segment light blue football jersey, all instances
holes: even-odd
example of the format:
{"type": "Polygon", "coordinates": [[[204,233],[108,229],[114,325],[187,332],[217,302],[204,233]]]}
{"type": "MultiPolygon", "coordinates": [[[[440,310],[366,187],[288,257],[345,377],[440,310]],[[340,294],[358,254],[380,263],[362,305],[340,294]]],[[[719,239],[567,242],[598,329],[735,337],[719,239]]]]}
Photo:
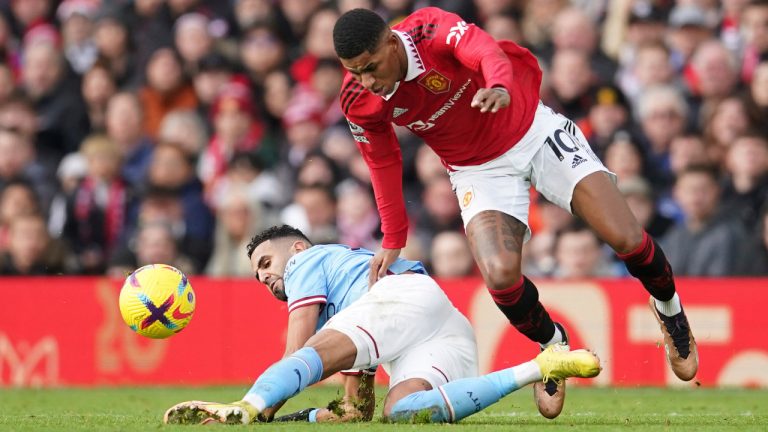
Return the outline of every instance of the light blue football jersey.
{"type": "MultiPolygon", "coordinates": [[[[317,326],[318,330],[334,315],[350,305],[368,291],[368,280],[370,260],[375,254],[366,249],[335,245],[317,245],[295,255],[287,263],[284,275],[284,283],[289,312],[301,307],[313,304],[323,304],[317,326]]],[[[398,274],[408,271],[424,274],[428,274],[421,262],[398,259],[389,268],[389,274],[398,274]]]]}

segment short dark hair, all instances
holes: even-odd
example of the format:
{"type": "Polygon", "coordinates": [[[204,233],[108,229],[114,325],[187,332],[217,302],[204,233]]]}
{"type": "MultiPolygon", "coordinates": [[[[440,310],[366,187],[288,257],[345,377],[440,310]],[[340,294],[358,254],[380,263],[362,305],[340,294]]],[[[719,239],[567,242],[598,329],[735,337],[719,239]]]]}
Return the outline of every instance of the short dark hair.
{"type": "Polygon", "coordinates": [[[382,34],[388,27],[386,22],[377,14],[370,10],[361,8],[357,8],[344,13],[337,21],[333,30],[333,38],[335,51],[340,58],[345,59],[350,59],[356,57],[365,52],[373,52],[379,43],[382,34]]]}
{"type": "Polygon", "coordinates": [[[280,226],[273,226],[254,236],[247,246],[247,257],[250,259],[256,247],[265,241],[282,238],[297,238],[305,242],[309,245],[312,245],[311,241],[298,229],[285,224],[280,226]]]}

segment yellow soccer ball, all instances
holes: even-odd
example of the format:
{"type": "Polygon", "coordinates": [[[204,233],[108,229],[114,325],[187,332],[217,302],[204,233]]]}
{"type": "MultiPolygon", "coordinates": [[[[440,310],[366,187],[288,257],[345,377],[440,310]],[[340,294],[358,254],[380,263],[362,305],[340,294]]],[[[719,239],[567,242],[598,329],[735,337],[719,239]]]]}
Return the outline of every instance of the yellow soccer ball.
{"type": "Polygon", "coordinates": [[[187,277],[179,270],[171,266],[163,264],[153,264],[141,267],[128,276],[121,290],[119,298],[119,306],[123,319],[130,328],[140,335],[151,338],[158,339],[166,338],[184,329],[190,321],[195,309],[195,295],[187,277]]]}

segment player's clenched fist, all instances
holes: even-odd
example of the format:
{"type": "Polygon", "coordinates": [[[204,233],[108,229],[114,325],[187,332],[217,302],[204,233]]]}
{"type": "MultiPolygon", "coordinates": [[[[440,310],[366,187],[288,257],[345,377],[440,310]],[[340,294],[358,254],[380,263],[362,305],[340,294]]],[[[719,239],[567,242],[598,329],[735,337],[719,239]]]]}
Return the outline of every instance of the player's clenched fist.
{"type": "Polygon", "coordinates": [[[508,107],[510,103],[510,97],[506,89],[499,87],[495,87],[493,88],[482,88],[478,90],[472,100],[471,105],[474,108],[479,108],[481,112],[485,113],[486,112],[496,113],[500,109],[508,107]]]}
{"type": "Polygon", "coordinates": [[[370,264],[369,283],[369,288],[373,286],[377,281],[385,276],[390,265],[393,264],[400,254],[400,249],[380,249],[371,260],[370,264]]]}

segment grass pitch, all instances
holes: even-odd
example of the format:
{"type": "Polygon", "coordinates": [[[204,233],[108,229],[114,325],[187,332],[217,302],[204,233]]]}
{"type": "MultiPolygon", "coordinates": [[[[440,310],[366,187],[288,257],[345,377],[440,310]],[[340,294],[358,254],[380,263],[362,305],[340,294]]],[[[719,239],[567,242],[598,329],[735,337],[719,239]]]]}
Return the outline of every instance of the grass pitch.
{"type": "MultiPolygon", "coordinates": [[[[658,430],[719,431],[723,430],[768,431],[768,390],[749,390],[689,389],[681,390],[642,388],[638,389],[614,388],[599,389],[569,388],[564,412],[555,420],[547,420],[537,414],[530,388],[525,388],[507,397],[497,404],[455,425],[403,425],[383,424],[375,418],[373,423],[338,425],[295,423],[278,423],[230,427],[234,429],[255,428],[284,431],[309,431],[318,428],[327,431],[398,431],[402,430],[485,431],[533,431],[658,430]]],[[[180,401],[197,399],[201,400],[230,401],[239,399],[248,389],[243,387],[186,388],[109,388],[87,389],[21,390],[0,389],[0,431],[88,431],[97,430],[120,431],[155,431],[198,430],[201,426],[167,426],[162,424],[162,416],[166,408],[180,401]]],[[[282,414],[313,406],[323,406],[340,394],[337,387],[320,386],[310,389],[291,401],[281,410],[282,414]]],[[[385,389],[377,389],[380,403],[385,389]]]]}

